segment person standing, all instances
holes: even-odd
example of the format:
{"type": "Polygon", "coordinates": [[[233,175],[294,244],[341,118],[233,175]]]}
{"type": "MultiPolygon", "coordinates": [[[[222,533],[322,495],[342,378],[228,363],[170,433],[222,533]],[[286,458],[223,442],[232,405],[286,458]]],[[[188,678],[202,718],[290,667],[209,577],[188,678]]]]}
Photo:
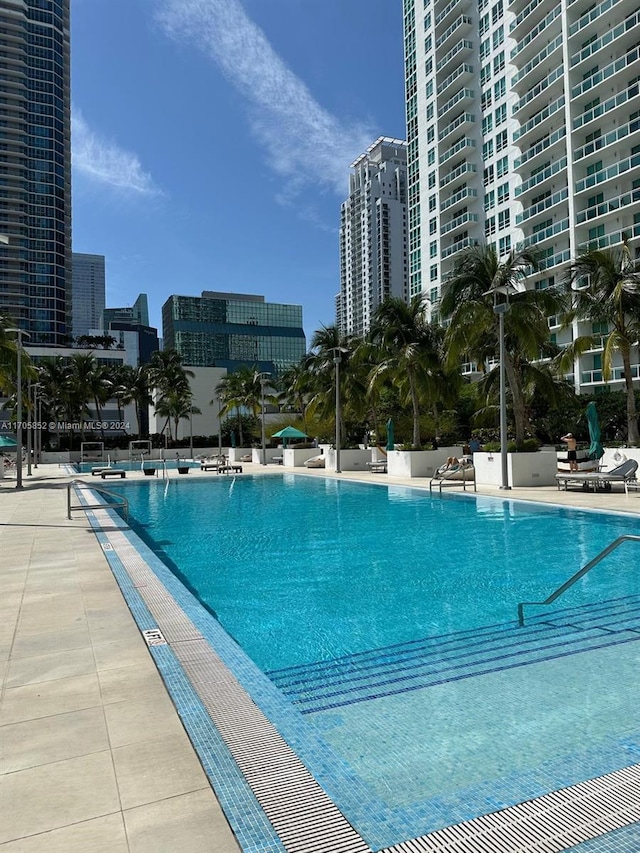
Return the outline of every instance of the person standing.
{"type": "Polygon", "coordinates": [[[572,433],[568,433],[561,438],[561,441],[567,443],[567,458],[569,462],[570,471],[578,471],[577,454],[577,442],[572,433]]]}

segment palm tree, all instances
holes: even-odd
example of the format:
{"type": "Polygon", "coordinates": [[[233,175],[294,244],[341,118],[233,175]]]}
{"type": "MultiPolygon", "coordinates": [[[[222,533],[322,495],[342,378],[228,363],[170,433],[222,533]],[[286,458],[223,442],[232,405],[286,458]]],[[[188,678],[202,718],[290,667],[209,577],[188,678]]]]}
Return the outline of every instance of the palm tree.
{"type": "Polygon", "coordinates": [[[156,407],[157,413],[169,420],[169,436],[171,439],[171,429],[170,420],[173,420],[175,427],[175,437],[178,438],[179,421],[183,419],[189,418],[191,414],[201,414],[200,409],[192,404],[192,398],[191,394],[185,394],[183,390],[179,389],[175,389],[167,392],[159,401],[156,407]]]}
{"type": "Polygon", "coordinates": [[[117,383],[115,392],[119,405],[135,404],[137,427],[136,433],[140,437],[148,432],[148,415],[144,416],[153,401],[149,386],[149,370],[145,365],[134,367],[124,364],[117,372],[117,383]]]}
{"type": "MultiPolygon", "coordinates": [[[[340,421],[341,445],[346,444],[346,425],[352,400],[358,393],[350,368],[350,358],[357,344],[356,340],[351,336],[343,336],[335,324],[328,326],[323,326],[313,334],[311,345],[311,353],[307,361],[307,367],[311,375],[308,411],[312,415],[317,412],[322,416],[335,415],[335,356],[339,353],[340,361],[340,395],[342,414],[340,421]]],[[[360,389],[360,395],[364,395],[364,389],[360,389]]]]}
{"type": "MultiPolygon", "coordinates": [[[[567,275],[567,282],[575,288],[572,292],[573,302],[571,310],[564,316],[564,326],[570,325],[574,319],[600,324],[606,324],[609,331],[604,334],[604,347],[602,365],[603,377],[606,382],[610,378],[614,353],[619,352],[622,358],[627,402],[627,417],[628,439],[630,445],[640,445],[640,438],[631,365],[631,352],[640,343],[640,264],[632,259],[629,247],[625,241],[621,247],[601,250],[589,249],[578,257],[571,265],[567,275]]],[[[566,351],[563,366],[588,349],[593,348],[601,335],[580,335],[566,351]]]]}
{"type": "Polygon", "coordinates": [[[312,392],[311,374],[308,368],[308,363],[310,356],[307,355],[297,364],[290,367],[281,374],[277,383],[280,390],[278,403],[301,413],[303,430],[307,432],[307,408],[312,392]]]}
{"type": "Polygon", "coordinates": [[[166,414],[167,408],[172,408],[175,394],[179,395],[190,400],[192,396],[189,383],[189,378],[193,378],[195,374],[182,365],[182,356],[175,350],[164,350],[154,352],[148,368],[149,386],[156,389],[155,403],[156,413],[168,417],[161,431],[162,434],[169,426],[169,437],[171,437],[170,421],[172,416],[166,414]],[[167,405],[164,404],[164,398],[171,395],[167,405]]]}
{"type": "Polygon", "coordinates": [[[12,378],[16,372],[17,346],[15,338],[12,334],[5,331],[9,328],[13,328],[15,325],[11,318],[5,314],[0,314],[0,390],[9,390],[13,387],[12,378]]]}
{"type": "Polygon", "coordinates": [[[370,334],[371,343],[379,349],[380,357],[370,374],[370,386],[374,386],[384,378],[391,378],[399,391],[403,402],[410,404],[413,417],[412,446],[417,449],[421,445],[420,426],[420,405],[422,400],[427,401],[435,408],[437,403],[455,383],[455,374],[445,375],[442,358],[442,329],[426,320],[424,297],[417,295],[408,304],[402,299],[395,297],[388,298],[377,308],[370,334]]]}
{"type": "Polygon", "coordinates": [[[259,373],[249,366],[240,368],[224,377],[214,390],[223,397],[224,404],[220,415],[224,415],[234,410],[237,418],[238,433],[240,446],[244,446],[244,439],[242,417],[242,410],[248,411],[256,417],[261,408],[262,387],[259,373]]]}
{"type": "Polygon", "coordinates": [[[448,364],[452,367],[467,359],[475,360],[483,370],[489,360],[497,360],[499,351],[499,316],[493,311],[500,294],[509,298],[509,309],[505,315],[505,371],[512,402],[516,442],[519,446],[524,440],[529,425],[524,388],[526,371],[528,384],[537,380],[547,383],[548,371],[533,364],[542,357],[549,357],[558,350],[550,343],[547,317],[565,311],[566,301],[558,287],[538,291],[524,289],[529,271],[537,269],[537,258],[530,250],[513,251],[501,263],[494,246],[474,246],[462,252],[445,287],[441,304],[441,315],[450,318],[445,340],[448,364]]]}

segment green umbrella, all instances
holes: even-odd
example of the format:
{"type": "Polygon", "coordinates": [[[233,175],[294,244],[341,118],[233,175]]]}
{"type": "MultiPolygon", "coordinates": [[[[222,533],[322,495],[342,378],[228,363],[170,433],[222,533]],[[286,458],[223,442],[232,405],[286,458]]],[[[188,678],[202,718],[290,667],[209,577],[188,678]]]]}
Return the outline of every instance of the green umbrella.
{"type": "Polygon", "coordinates": [[[272,435],[272,438],[283,438],[283,447],[286,447],[287,439],[294,438],[308,438],[309,436],[303,432],[292,426],[287,426],[272,435]]]}
{"type": "Polygon", "coordinates": [[[599,460],[604,454],[604,449],[601,443],[601,432],[596,409],[594,402],[590,402],[587,406],[586,411],[586,415],[587,419],[591,444],[588,453],[589,458],[593,460],[599,460]]]}
{"type": "Polygon", "coordinates": [[[387,440],[386,447],[387,451],[394,450],[394,423],[392,418],[389,418],[386,425],[387,431],[387,440]]]}
{"type": "Polygon", "coordinates": [[[9,448],[15,448],[17,445],[17,441],[13,437],[0,435],[0,447],[9,448]]]}

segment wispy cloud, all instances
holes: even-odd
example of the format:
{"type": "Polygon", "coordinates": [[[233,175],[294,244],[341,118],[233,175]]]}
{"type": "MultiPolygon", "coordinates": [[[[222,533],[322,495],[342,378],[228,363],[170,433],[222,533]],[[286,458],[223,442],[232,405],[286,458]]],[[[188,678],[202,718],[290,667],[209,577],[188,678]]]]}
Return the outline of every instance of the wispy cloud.
{"type": "Polygon", "coordinates": [[[348,165],[373,141],[372,131],[359,122],[349,123],[338,119],[318,104],[306,86],[286,65],[273,49],[262,30],[248,17],[238,0],[162,0],[158,16],[165,31],[173,37],[195,45],[215,61],[227,78],[240,92],[250,106],[250,118],[253,132],[264,147],[268,163],[274,171],[286,180],[278,196],[279,200],[286,203],[299,194],[309,184],[343,195],[347,188],[348,165]]]}
{"type": "Polygon", "coordinates": [[[72,115],[72,161],[74,169],[96,182],[116,189],[144,195],[158,195],[160,191],[149,174],[144,171],[137,156],[121,148],[114,143],[101,137],[89,127],[80,112],[74,108],[72,115]]]}

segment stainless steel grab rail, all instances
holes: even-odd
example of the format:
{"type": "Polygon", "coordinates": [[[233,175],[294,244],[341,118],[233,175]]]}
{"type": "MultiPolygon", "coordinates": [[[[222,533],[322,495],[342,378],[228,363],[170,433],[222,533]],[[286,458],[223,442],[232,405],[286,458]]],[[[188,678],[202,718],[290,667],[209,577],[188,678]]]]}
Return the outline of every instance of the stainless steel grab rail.
{"type": "Polygon", "coordinates": [[[128,521],[129,515],[129,502],[125,497],[98,485],[86,483],[84,480],[76,479],[67,484],[67,515],[68,519],[72,519],[72,512],[75,510],[103,509],[108,508],[123,509],[125,520],[128,521]],[[79,484],[81,484],[99,493],[114,499],[121,503],[111,504],[82,504],[72,505],[71,498],[71,488],[79,484]]]}
{"type": "Polygon", "coordinates": [[[545,600],[536,602],[530,601],[522,602],[518,604],[518,622],[520,627],[524,627],[524,606],[544,606],[552,603],[592,568],[600,562],[614,550],[618,548],[624,541],[640,541],[640,535],[625,534],[617,538],[594,558],[584,566],[557,589],[545,600]]]}

